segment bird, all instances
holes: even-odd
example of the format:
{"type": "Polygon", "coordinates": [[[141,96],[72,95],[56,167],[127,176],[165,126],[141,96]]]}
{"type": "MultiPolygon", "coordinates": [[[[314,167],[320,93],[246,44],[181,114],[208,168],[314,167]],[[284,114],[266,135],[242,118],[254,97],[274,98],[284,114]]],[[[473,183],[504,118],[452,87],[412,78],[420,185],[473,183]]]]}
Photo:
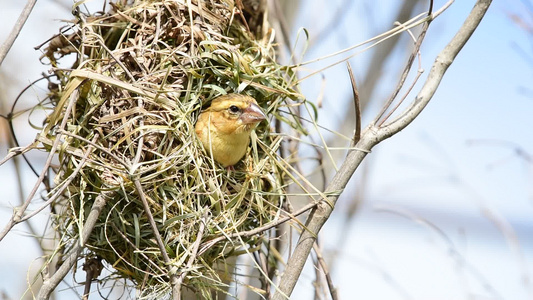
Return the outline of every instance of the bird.
{"type": "Polygon", "coordinates": [[[216,98],[211,102],[210,106],[199,114],[197,122],[195,126],[195,132],[208,154],[212,156],[214,160],[226,168],[231,168],[241,160],[245,155],[249,145],[251,132],[259,123],[268,118],[258,105],[255,99],[249,96],[231,93],[216,98]]]}

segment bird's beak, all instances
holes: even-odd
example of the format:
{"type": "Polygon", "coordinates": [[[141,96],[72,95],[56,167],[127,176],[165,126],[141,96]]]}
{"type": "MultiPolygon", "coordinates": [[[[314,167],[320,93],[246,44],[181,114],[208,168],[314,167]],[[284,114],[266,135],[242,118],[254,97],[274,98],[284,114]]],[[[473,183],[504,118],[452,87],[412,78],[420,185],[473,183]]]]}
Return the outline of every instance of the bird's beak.
{"type": "Polygon", "coordinates": [[[265,114],[261,108],[257,105],[253,103],[249,106],[249,107],[244,110],[243,113],[240,118],[244,124],[252,124],[261,122],[263,120],[267,119],[267,118],[265,114]]]}

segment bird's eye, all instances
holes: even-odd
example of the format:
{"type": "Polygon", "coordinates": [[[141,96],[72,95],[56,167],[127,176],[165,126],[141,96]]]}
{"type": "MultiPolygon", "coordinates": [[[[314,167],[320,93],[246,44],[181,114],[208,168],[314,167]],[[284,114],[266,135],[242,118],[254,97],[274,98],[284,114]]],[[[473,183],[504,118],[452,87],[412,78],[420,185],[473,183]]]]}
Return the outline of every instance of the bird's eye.
{"type": "Polygon", "coordinates": [[[235,106],[236,105],[231,105],[229,108],[229,109],[232,113],[236,113],[240,111],[239,107],[235,106]]]}

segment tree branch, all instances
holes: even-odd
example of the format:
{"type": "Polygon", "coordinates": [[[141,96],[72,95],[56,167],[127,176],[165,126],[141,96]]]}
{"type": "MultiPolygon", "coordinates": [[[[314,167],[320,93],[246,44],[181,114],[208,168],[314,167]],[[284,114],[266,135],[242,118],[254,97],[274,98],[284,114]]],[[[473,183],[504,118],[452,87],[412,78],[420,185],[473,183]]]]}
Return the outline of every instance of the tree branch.
{"type": "MultiPolygon", "coordinates": [[[[26,210],[30,204],[33,198],[48,172],[48,169],[55,155],[57,149],[62,141],[62,136],[60,132],[56,136],[48,155],[47,159],[43,168],[35,184],[30,193],[27,197],[24,203],[20,206],[15,208],[12,216],[0,234],[0,242],[16,224],[20,223],[23,217],[26,210]]],[[[66,110],[59,128],[60,130],[64,129],[70,116],[70,114],[79,94],[77,90],[74,90],[69,98],[69,102],[67,106],[66,110]]]]}
{"type": "Polygon", "coordinates": [[[29,0],[24,8],[10,34],[6,40],[0,48],[0,66],[14,43],[31,12],[36,3],[36,0],[29,0]]]}
{"type": "Polygon", "coordinates": [[[96,197],[86,222],[85,222],[80,240],[73,247],[69,252],[64,262],[52,276],[44,281],[37,297],[38,300],[48,300],[51,294],[78,260],[78,258],[86,243],[97,221],[100,214],[108,199],[112,196],[114,192],[104,192],[96,197]]]}
{"type": "Polygon", "coordinates": [[[387,131],[385,138],[394,134],[406,127],[409,123],[413,121],[428,103],[433,96],[449,66],[452,64],[455,58],[471,36],[481,21],[492,1],[493,0],[478,0],[467,18],[457,33],[437,57],[430,71],[427,79],[419,93],[409,107],[405,110],[403,114],[383,128],[387,131]]]}
{"type": "MultiPolygon", "coordinates": [[[[491,0],[478,0],[463,25],[441,53],[437,57],[425,83],[413,102],[402,115],[391,123],[379,128],[371,124],[365,129],[360,140],[355,149],[350,150],[345,160],[324,193],[328,195],[329,203],[335,204],[340,193],[331,193],[342,191],[368,152],[357,149],[371,150],[374,146],[403,129],[412,122],[430,101],[441,81],[445,72],[461,49],[466,43],[481,21],[491,3],[491,0]]],[[[311,212],[306,223],[306,229],[302,232],[293,254],[288,260],[285,271],[280,280],[280,284],[273,298],[275,300],[287,299],[291,294],[294,288],[320,230],[334,209],[324,201],[322,201],[311,212]]]]}
{"type": "Polygon", "coordinates": [[[339,299],[337,291],[333,283],[329,269],[322,254],[321,248],[317,240],[314,244],[313,247],[314,250],[317,258],[317,264],[319,268],[323,273],[326,279],[326,281],[330,294],[332,300],[337,300],[339,299]]]}
{"type": "Polygon", "coordinates": [[[180,300],[180,286],[178,278],[175,270],[169,257],[154,219],[140,182],[139,179],[136,179],[133,181],[138,194],[141,200],[150,225],[164,261],[167,266],[168,274],[170,278],[170,282],[172,287],[172,298],[176,300],[180,300]]]}

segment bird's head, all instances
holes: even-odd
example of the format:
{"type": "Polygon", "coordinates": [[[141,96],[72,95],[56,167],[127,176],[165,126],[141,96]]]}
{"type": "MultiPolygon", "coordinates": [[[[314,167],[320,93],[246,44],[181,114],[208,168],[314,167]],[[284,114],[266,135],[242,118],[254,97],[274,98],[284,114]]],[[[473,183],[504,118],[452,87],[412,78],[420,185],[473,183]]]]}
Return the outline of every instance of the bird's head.
{"type": "Polygon", "coordinates": [[[237,94],[230,94],[221,96],[213,100],[210,107],[205,111],[212,112],[211,121],[218,130],[228,134],[250,132],[258,123],[267,118],[265,114],[259,106],[254,98],[248,96],[237,94]]]}

